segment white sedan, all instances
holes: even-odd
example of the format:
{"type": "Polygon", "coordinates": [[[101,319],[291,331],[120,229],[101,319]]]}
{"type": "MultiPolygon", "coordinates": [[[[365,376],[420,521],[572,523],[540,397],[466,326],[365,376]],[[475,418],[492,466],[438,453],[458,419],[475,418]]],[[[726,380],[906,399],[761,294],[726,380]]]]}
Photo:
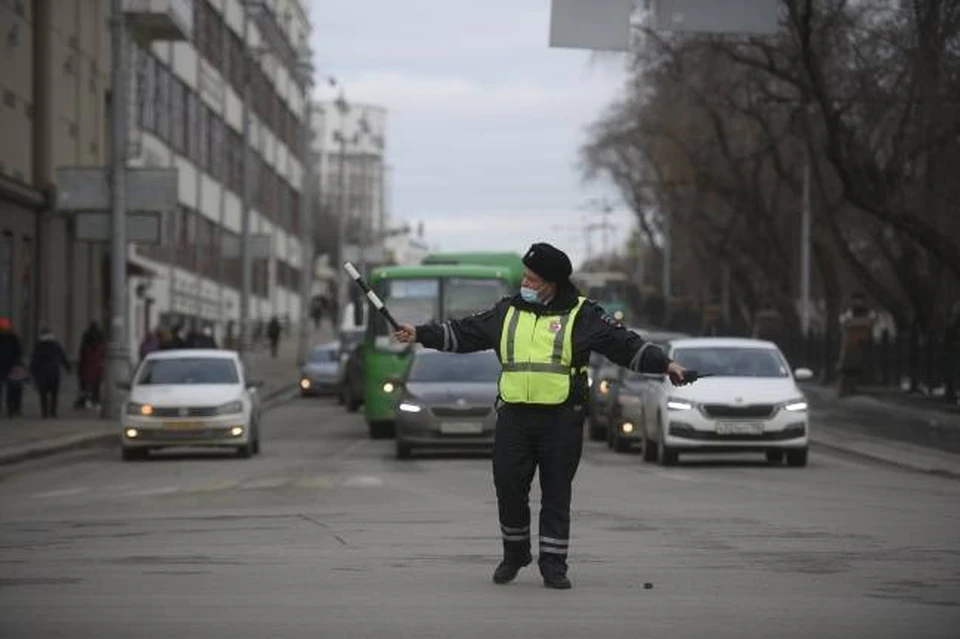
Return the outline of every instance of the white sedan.
{"type": "Polygon", "coordinates": [[[259,452],[259,436],[260,404],[256,388],[262,384],[250,380],[236,352],[221,350],[189,349],[154,352],[145,358],[134,375],[122,416],[122,455],[124,460],[141,459],[152,449],[192,446],[232,447],[242,458],[259,452]]]}
{"type": "Polygon", "coordinates": [[[685,367],[709,376],[688,385],[675,387],[666,379],[657,378],[648,385],[640,417],[644,448],[644,460],[669,465],[675,464],[680,453],[705,452],[737,452],[752,451],[765,453],[768,462],[800,466],[807,465],[809,428],[808,404],[795,381],[813,377],[809,369],[791,371],[786,359],[774,343],[760,340],[727,338],[691,338],[671,341],[666,348],[668,355],[685,367]]]}

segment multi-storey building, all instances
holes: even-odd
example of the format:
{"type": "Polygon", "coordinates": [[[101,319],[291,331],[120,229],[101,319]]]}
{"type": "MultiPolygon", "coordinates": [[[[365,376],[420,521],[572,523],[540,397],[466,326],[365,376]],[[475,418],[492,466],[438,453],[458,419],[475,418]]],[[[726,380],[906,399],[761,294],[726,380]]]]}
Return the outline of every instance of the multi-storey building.
{"type": "MultiPolygon", "coordinates": [[[[245,182],[250,185],[251,253],[254,258],[251,317],[298,316],[302,247],[298,212],[302,175],[299,144],[307,87],[296,66],[309,40],[310,26],[304,0],[124,0],[127,12],[165,11],[185,25],[184,40],[145,43],[131,20],[128,165],[177,168],[179,207],[166,215],[163,245],[130,247],[128,261],[131,350],[147,329],[162,321],[168,324],[202,322],[222,327],[239,317],[240,262],[238,249],[245,182]],[[243,176],[244,81],[249,80],[250,148],[248,174],[243,176]],[[250,73],[244,78],[244,56],[250,55],[250,73]]],[[[109,290],[108,246],[78,240],[73,218],[56,210],[56,171],[63,166],[106,166],[110,147],[110,0],[0,0],[0,224],[0,316],[10,317],[29,343],[41,323],[49,324],[73,351],[87,322],[106,319],[109,290]]]]}
{"type": "Polygon", "coordinates": [[[193,39],[186,42],[163,42],[136,48],[132,66],[134,84],[130,152],[133,165],[178,168],[180,207],[167,220],[167,237],[174,239],[161,246],[137,246],[132,259],[152,272],[142,279],[144,294],[131,296],[135,335],[141,335],[148,325],[188,323],[213,325],[223,329],[239,318],[241,272],[239,249],[245,180],[249,180],[250,233],[253,276],[250,317],[264,321],[273,315],[294,320],[299,316],[303,248],[299,203],[303,174],[300,143],[307,88],[296,65],[309,38],[310,26],[304,0],[273,0],[245,5],[241,0],[193,0],[193,39]],[[243,170],[243,136],[244,94],[249,89],[250,143],[251,151],[246,179],[243,170]],[[244,56],[249,55],[249,76],[244,78],[244,56]]]}

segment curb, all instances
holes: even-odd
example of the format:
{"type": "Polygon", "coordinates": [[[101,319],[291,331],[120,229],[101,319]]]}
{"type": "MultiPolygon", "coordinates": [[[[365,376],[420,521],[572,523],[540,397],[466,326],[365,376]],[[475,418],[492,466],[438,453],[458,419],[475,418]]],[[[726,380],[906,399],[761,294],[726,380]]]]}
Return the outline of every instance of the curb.
{"type": "Polygon", "coordinates": [[[108,432],[88,433],[77,435],[73,435],[26,445],[12,451],[0,452],[0,466],[10,465],[37,458],[49,456],[60,453],[82,448],[119,444],[119,433],[112,430],[108,432]]]}
{"type": "MultiPolygon", "coordinates": [[[[63,436],[55,439],[42,441],[18,447],[10,451],[0,451],[0,466],[7,466],[30,460],[83,448],[95,447],[118,446],[120,441],[119,429],[111,428],[97,432],[63,436]]],[[[268,411],[275,404],[294,392],[297,386],[294,382],[277,387],[263,396],[262,401],[268,411]]]]}
{"type": "Polygon", "coordinates": [[[937,459],[942,455],[949,455],[914,447],[891,445],[883,441],[845,441],[830,437],[824,438],[821,433],[813,433],[810,439],[814,447],[819,448],[910,471],[941,476],[953,479],[960,479],[960,456],[956,459],[937,459]]]}

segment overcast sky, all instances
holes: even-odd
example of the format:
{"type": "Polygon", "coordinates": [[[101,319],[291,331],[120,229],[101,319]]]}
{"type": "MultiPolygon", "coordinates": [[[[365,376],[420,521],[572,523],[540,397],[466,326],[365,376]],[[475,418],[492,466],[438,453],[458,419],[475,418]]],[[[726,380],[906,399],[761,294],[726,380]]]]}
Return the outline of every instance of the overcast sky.
{"type": "MultiPolygon", "coordinates": [[[[585,127],[619,91],[624,78],[620,56],[592,62],[590,52],[548,48],[550,0],[311,0],[317,73],[334,75],[342,82],[349,100],[381,104],[388,109],[388,164],[392,166],[391,219],[426,222],[426,240],[444,250],[523,250],[532,242],[543,238],[569,251],[576,264],[585,255],[584,233],[572,230],[593,214],[581,209],[590,198],[615,195],[608,185],[583,185],[575,162],[585,127]]],[[[612,218],[623,236],[629,229],[630,216],[619,209],[612,218]]],[[[594,251],[603,245],[599,233],[594,237],[594,251]]]]}

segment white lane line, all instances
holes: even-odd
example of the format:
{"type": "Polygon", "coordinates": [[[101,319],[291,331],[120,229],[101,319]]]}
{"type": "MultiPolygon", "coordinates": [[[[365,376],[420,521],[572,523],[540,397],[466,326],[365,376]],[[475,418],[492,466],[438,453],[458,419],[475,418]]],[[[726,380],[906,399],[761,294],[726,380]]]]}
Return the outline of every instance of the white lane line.
{"type": "Polygon", "coordinates": [[[126,492],[121,496],[130,497],[156,496],[159,495],[171,494],[180,491],[180,486],[163,486],[154,488],[126,492]]]}
{"type": "Polygon", "coordinates": [[[343,481],[341,485],[345,487],[373,487],[382,486],[384,482],[383,482],[382,478],[375,476],[370,476],[360,475],[350,477],[343,481]]]}
{"type": "Polygon", "coordinates": [[[76,487],[72,488],[56,490],[35,494],[34,497],[39,498],[45,498],[60,497],[81,494],[89,491],[90,487],[76,487]]]}
{"type": "Polygon", "coordinates": [[[290,482],[290,478],[267,478],[265,479],[254,480],[242,484],[237,488],[240,490],[260,490],[278,488],[290,482]]]}
{"type": "Polygon", "coordinates": [[[689,475],[679,473],[667,472],[659,471],[661,472],[654,472],[654,474],[660,477],[673,480],[682,481],[693,481],[696,479],[689,475]]]}

